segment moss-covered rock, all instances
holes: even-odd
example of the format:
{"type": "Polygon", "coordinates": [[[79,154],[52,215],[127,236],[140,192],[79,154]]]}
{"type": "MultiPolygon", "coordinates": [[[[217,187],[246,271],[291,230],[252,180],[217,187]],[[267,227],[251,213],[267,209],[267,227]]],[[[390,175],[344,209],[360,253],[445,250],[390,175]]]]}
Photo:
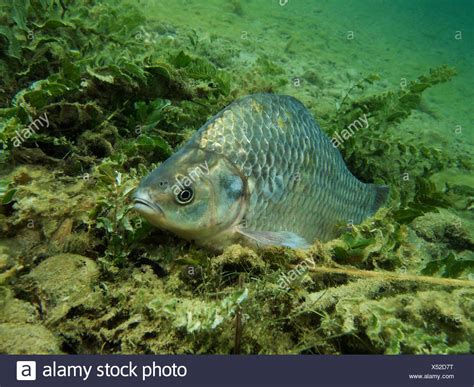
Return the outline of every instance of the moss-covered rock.
{"type": "Polygon", "coordinates": [[[62,353],[59,342],[52,332],[43,326],[32,324],[10,323],[0,323],[0,353],[7,354],[58,354],[62,353]]]}
{"type": "Polygon", "coordinates": [[[24,286],[25,288],[30,289],[31,293],[36,295],[41,306],[42,311],[49,324],[67,314],[71,308],[75,307],[86,301],[98,281],[99,271],[95,262],[88,258],[79,255],[71,254],[60,254],[46,259],[37,266],[26,276],[24,286]]]}
{"type": "Polygon", "coordinates": [[[13,354],[56,354],[61,353],[60,346],[61,344],[57,337],[41,323],[40,314],[34,305],[26,301],[14,297],[10,289],[6,287],[0,287],[0,353],[13,354]]]}

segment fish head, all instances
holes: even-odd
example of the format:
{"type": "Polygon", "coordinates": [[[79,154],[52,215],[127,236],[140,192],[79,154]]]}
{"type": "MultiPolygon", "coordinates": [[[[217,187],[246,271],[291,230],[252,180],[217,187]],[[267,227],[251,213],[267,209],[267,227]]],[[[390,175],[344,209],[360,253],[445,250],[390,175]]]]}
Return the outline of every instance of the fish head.
{"type": "Polygon", "coordinates": [[[185,147],[167,160],[142,180],[134,195],[134,208],[140,213],[153,225],[161,229],[170,231],[186,239],[204,240],[208,239],[240,222],[243,216],[247,189],[245,179],[234,165],[223,156],[194,147],[185,147]]]}

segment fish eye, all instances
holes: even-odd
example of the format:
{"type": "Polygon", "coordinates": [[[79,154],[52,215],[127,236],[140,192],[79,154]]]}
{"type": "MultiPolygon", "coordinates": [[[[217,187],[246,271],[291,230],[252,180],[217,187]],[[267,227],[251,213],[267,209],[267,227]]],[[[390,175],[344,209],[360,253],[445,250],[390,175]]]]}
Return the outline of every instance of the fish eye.
{"type": "Polygon", "coordinates": [[[194,196],[194,191],[189,187],[187,187],[179,192],[176,196],[176,201],[180,204],[188,204],[193,200],[194,196]]]}

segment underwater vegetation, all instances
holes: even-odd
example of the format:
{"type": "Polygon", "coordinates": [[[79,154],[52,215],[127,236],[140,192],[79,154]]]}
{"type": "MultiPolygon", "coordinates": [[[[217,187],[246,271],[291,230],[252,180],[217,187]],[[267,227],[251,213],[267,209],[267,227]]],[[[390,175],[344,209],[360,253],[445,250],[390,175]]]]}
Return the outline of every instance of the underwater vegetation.
{"type": "MultiPolygon", "coordinates": [[[[471,353],[474,348],[474,188],[466,181],[444,182],[442,173],[473,174],[471,155],[438,148],[422,141],[415,129],[401,133],[398,125],[421,107],[425,91],[456,76],[456,69],[446,66],[424,69],[418,78],[386,89],[376,86],[383,81],[378,74],[362,74],[335,103],[313,108],[313,114],[330,138],[362,116],[367,117],[368,127],[347,138],[339,148],[351,172],[363,181],[390,185],[391,193],[389,204],[361,225],[349,225],[343,236],[326,243],[315,242],[307,251],[277,247],[258,250],[235,245],[215,254],[153,228],[132,209],[131,195],[141,179],[182,145],[206,120],[238,97],[257,92],[282,92],[293,79],[271,54],[261,55],[244,70],[235,59],[238,55],[226,39],[146,17],[136,6],[94,1],[0,1],[0,353],[207,353],[330,354],[471,353]]],[[[229,10],[239,18],[246,13],[239,1],[229,1],[229,10]]],[[[318,74],[307,72],[303,77],[315,86],[325,83],[318,74]]]]}

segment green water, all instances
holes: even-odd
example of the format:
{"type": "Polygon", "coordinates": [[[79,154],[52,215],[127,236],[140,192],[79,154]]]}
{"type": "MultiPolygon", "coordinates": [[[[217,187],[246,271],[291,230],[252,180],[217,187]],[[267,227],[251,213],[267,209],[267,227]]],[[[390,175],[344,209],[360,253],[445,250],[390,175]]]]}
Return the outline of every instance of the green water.
{"type": "MultiPolygon", "coordinates": [[[[352,1],[288,1],[266,0],[229,2],[217,1],[164,1],[142,2],[143,6],[150,11],[150,16],[159,18],[163,16],[172,23],[194,29],[207,36],[214,35],[227,38],[230,46],[240,51],[233,56],[237,68],[255,59],[255,53],[268,55],[283,66],[291,76],[302,76],[302,69],[314,69],[342,88],[347,88],[351,82],[344,77],[348,70],[362,74],[373,72],[378,73],[392,85],[398,85],[402,80],[416,77],[428,69],[443,64],[455,66],[460,74],[452,81],[428,92],[427,103],[439,118],[436,122],[428,120],[418,123],[420,132],[438,131],[448,141],[453,141],[455,125],[463,127],[463,140],[473,145],[474,135],[471,124],[474,118],[471,103],[474,99],[474,32],[472,21],[474,14],[474,4],[470,1],[352,1]],[[291,39],[291,53],[284,50],[291,39]],[[238,3],[240,12],[235,10],[238,3]]],[[[307,99],[315,99],[314,90],[302,90],[295,88],[284,88],[284,92],[307,99]]]]}
{"type": "Polygon", "coordinates": [[[474,117],[474,5],[472,1],[226,0],[68,1],[0,2],[0,349],[0,353],[127,353],[404,354],[472,353],[474,340],[473,291],[474,269],[474,177],[473,173],[474,117]],[[258,249],[234,245],[222,251],[211,251],[152,227],[133,210],[130,195],[141,179],[178,149],[207,120],[237,98],[257,92],[288,94],[302,101],[330,137],[363,113],[370,117],[370,125],[352,136],[340,150],[349,168],[362,181],[390,185],[391,199],[374,217],[324,245],[316,241],[308,251],[279,248],[258,249]],[[279,287],[283,278],[289,289],[279,287]]]}

